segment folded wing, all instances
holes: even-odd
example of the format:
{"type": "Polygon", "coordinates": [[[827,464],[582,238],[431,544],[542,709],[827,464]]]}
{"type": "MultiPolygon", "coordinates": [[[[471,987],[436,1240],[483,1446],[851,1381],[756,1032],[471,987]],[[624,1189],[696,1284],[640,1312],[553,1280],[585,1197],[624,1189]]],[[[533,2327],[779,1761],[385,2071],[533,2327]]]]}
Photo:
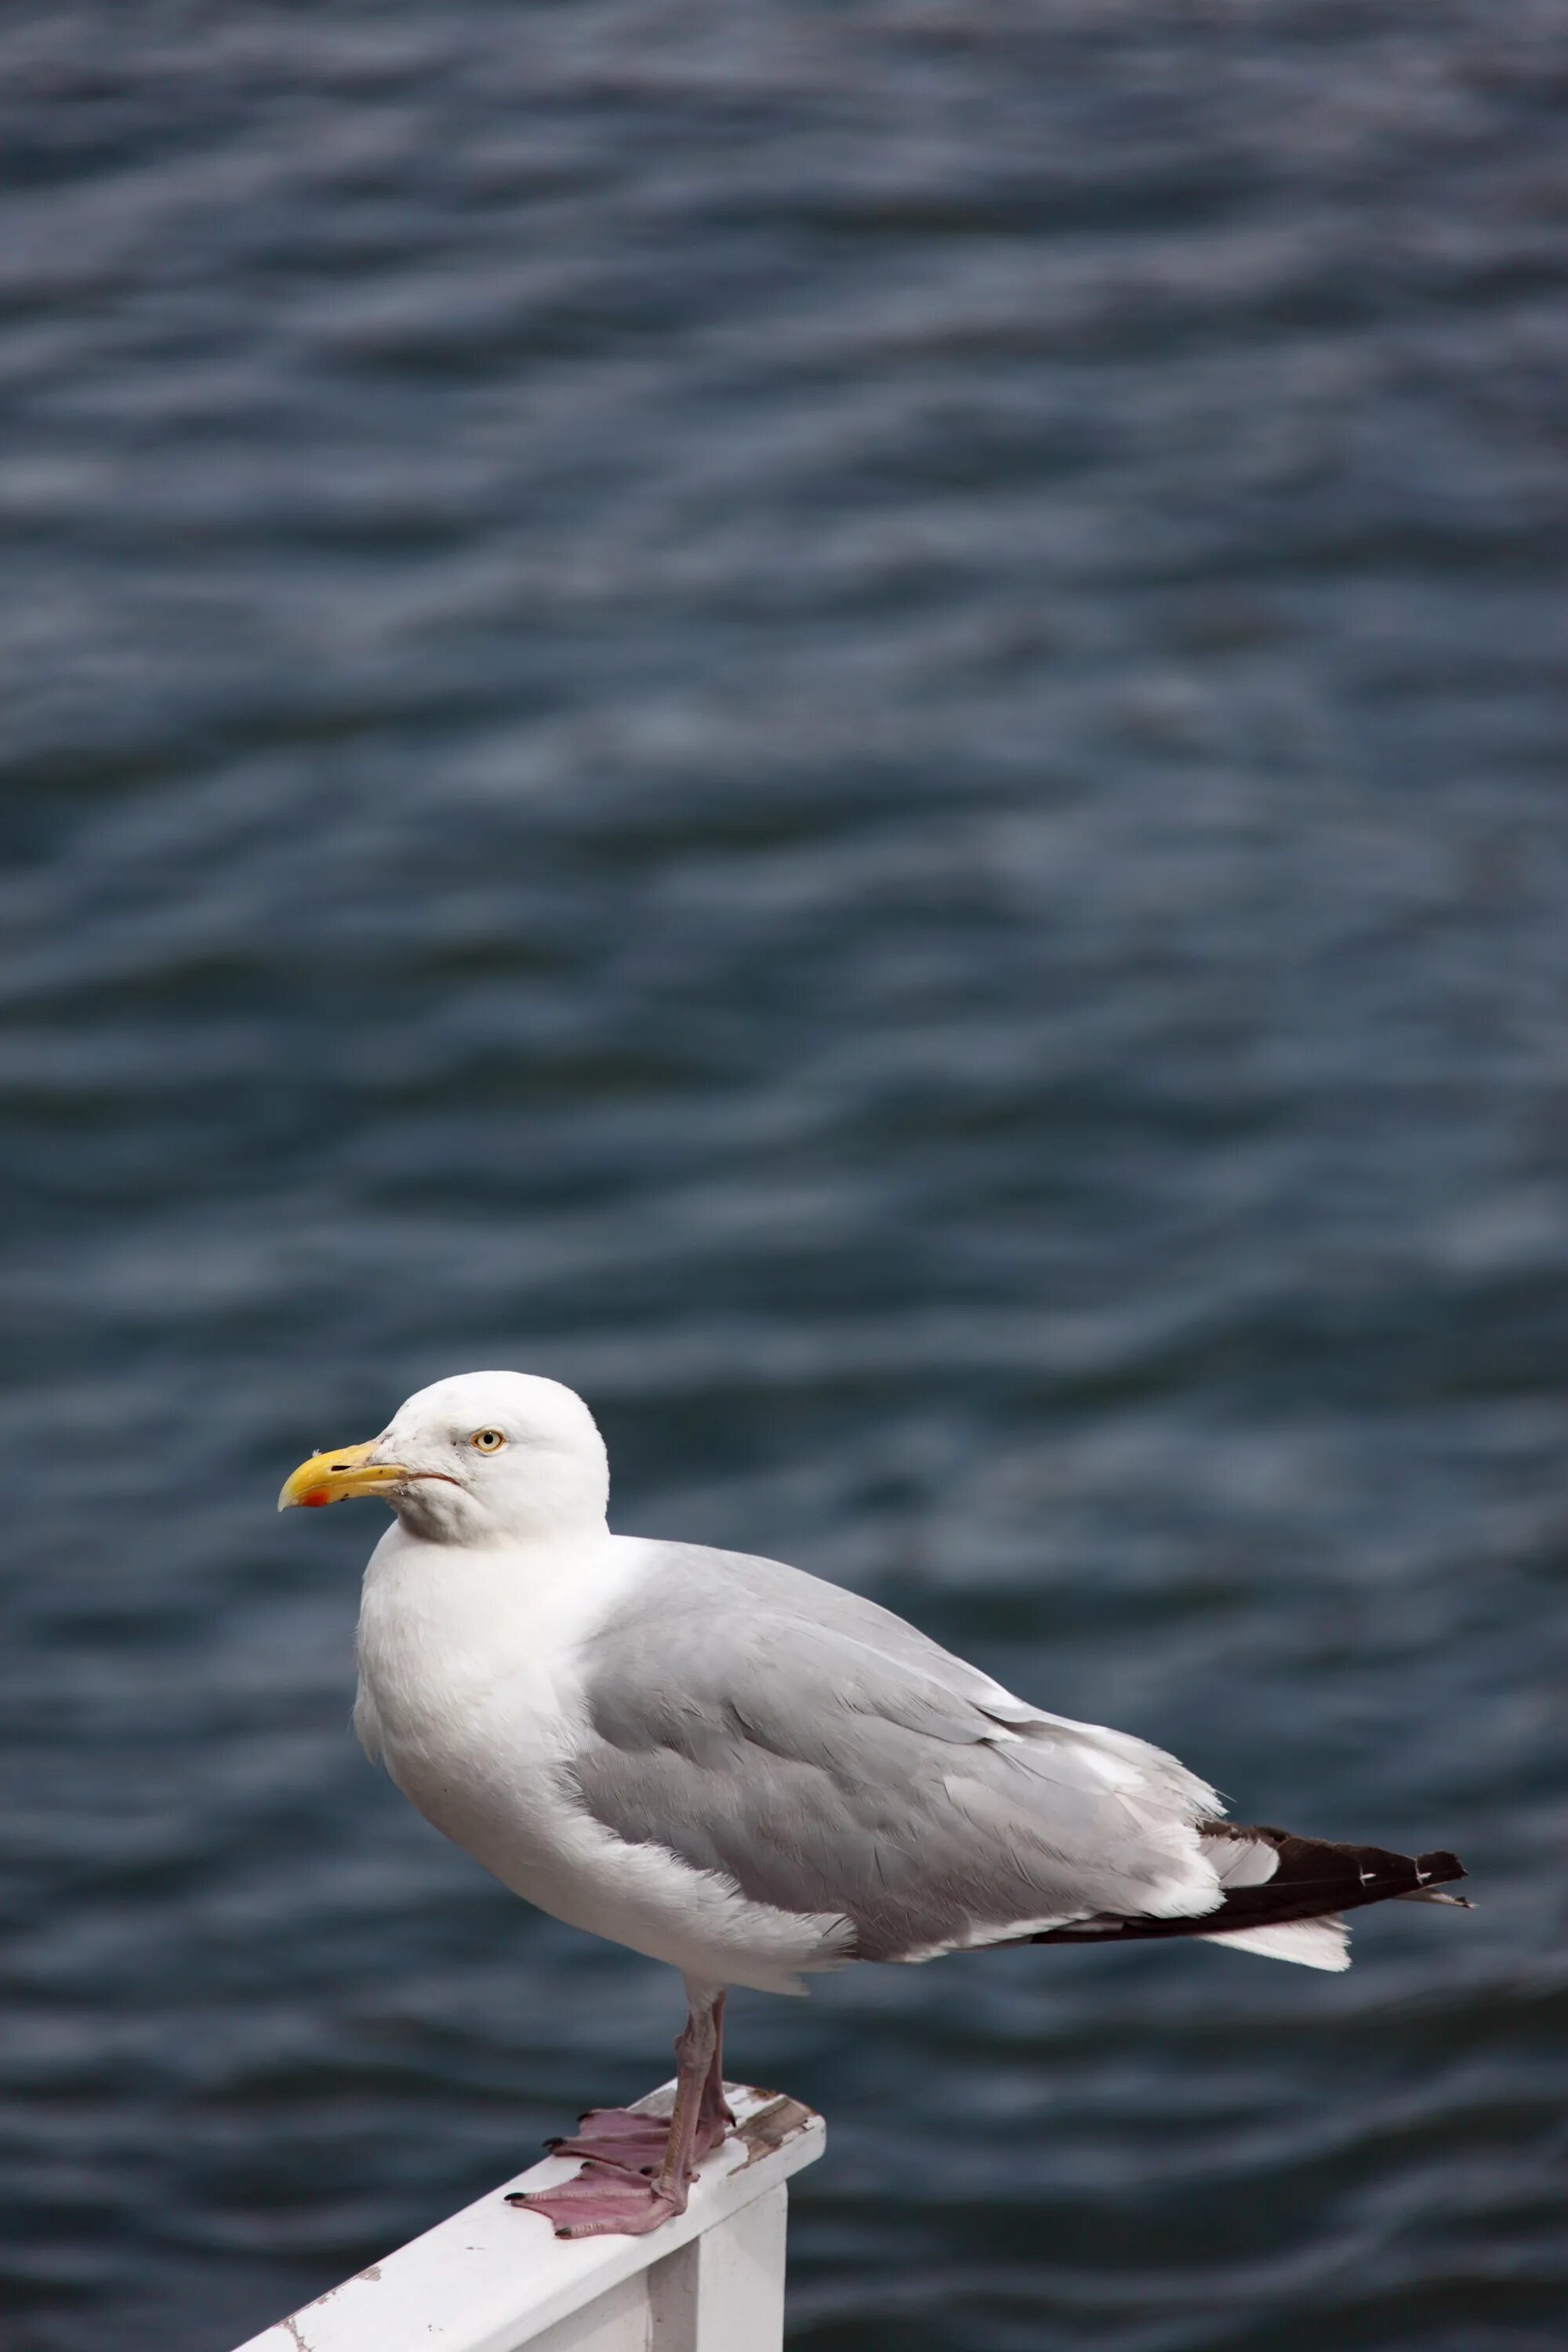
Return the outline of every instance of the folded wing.
{"type": "Polygon", "coordinates": [[[586,1643],[582,1656],[587,1727],[570,1769],[583,1804],[616,1838],[672,1852],[688,1868],[721,1875],[748,1899],[802,1915],[834,1915],[849,1922],[853,1957],[906,1961],[1110,1917],[1195,1918],[1221,1904],[1220,1874],[1196,1825],[1217,1811],[1215,1793],[1164,1753],[1126,1735],[1041,1713],[875,1604],[778,1563],[673,1544],[650,1546],[650,1570],[586,1643]]]}

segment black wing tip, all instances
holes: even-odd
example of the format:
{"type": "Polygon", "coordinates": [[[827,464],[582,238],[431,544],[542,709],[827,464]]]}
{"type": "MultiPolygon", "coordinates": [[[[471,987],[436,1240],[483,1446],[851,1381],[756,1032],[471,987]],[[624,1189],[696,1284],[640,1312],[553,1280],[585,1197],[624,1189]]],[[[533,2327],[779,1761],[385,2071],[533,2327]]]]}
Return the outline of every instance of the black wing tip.
{"type": "Polygon", "coordinates": [[[1198,1824],[1203,1836],[1259,1839],[1274,1846],[1280,1858],[1276,1878],[1264,1884],[1279,1890],[1290,1883],[1319,1878],[1322,1873],[1342,1872],[1370,1891],[1362,1899],[1374,1901],[1397,1889],[1389,1881],[1413,1882],[1415,1887],[1453,1883],[1468,1875],[1456,1854],[1444,1849],[1410,1856],[1384,1849],[1310,1838],[1268,1825],[1205,1822],[1198,1824]]]}
{"type": "Polygon", "coordinates": [[[1436,1896],[1433,1890],[1468,1876],[1457,1855],[1443,1850],[1411,1857],[1381,1849],[1305,1838],[1270,1826],[1226,1822],[1199,1823],[1202,1834],[1237,1840],[1256,1838],[1273,1845],[1280,1856],[1277,1874],[1268,1880],[1228,1890],[1217,1909],[1185,1918],[1131,1917],[1095,1928],[1071,1927],[1038,1932],[1026,1940],[1037,1943],[1122,1941],[1184,1936],[1215,1937],[1267,1926],[1298,1924],[1395,1897],[1439,1899],[1469,1908],[1464,1898],[1436,1896]]]}

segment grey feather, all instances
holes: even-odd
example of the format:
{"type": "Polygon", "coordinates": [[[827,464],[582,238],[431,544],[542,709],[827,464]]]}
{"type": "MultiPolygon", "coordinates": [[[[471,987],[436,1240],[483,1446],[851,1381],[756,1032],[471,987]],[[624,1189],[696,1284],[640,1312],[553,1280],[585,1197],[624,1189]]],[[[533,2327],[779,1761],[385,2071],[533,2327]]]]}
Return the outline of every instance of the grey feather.
{"type": "Polygon", "coordinates": [[[1127,1736],[1033,1711],[888,1611],[780,1563],[670,1543],[653,1547],[657,1566],[586,1643],[583,1660],[590,1732],[572,1768],[584,1804],[618,1838],[668,1849],[691,1867],[721,1874],[747,1897],[790,1912],[842,1916],[851,1921],[858,1958],[900,1958],[999,1938],[1021,1926],[1104,1914],[1201,1912],[1219,1897],[1191,1824],[1215,1809],[1214,1794],[1162,1752],[1127,1736]]]}

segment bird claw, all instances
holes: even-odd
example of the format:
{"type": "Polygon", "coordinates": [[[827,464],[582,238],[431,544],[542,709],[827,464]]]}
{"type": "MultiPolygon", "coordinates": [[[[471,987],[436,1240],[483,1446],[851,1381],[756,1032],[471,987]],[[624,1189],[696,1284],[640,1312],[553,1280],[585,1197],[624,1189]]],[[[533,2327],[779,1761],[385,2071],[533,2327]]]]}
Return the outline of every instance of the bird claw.
{"type": "MultiPolygon", "coordinates": [[[[551,2138],[544,2143],[552,2157],[582,2160],[579,2174],[554,2189],[509,2193],[507,2202],[550,2221],[558,2237],[570,2239],[602,2234],[645,2235],[686,2209],[688,2183],[697,2177],[690,2167],[678,2190],[666,2176],[670,2130],[669,2119],[630,2109],[593,2109],[580,2117],[576,2134],[551,2138]]],[[[733,2118],[721,2094],[700,2117],[693,2139],[693,2158],[698,2163],[720,2147],[733,2118]]]]}
{"type": "Polygon", "coordinates": [[[590,2110],[579,2118],[579,2128],[575,2133],[545,2141],[551,2155],[598,2161],[634,2174],[651,2174],[658,2169],[667,2149],[669,2126],[668,2119],[624,2109],[590,2110]]]}

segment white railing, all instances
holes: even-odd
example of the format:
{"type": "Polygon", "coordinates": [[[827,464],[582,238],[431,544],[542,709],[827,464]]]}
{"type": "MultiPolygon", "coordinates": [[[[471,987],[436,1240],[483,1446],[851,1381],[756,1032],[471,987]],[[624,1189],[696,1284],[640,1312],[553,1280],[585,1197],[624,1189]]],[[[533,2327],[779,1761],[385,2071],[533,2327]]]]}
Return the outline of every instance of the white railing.
{"type": "MultiPolygon", "coordinates": [[[[777,2352],[782,2345],[787,2179],[822,2152],[826,2129],[819,2116],[781,2094],[726,2084],[738,2127],[700,2167],[685,2213],[647,2236],[558,2241],[542,2218],[506,2204],[509,2192],[554,2186],[575,2173],[577,2161],[549,2158],[238,2347],[238,2352],[777,2352]]],[[[668,2084],[637,2104],[645,2112],[668,2115],[675,2085],[668,2084]]]]}

